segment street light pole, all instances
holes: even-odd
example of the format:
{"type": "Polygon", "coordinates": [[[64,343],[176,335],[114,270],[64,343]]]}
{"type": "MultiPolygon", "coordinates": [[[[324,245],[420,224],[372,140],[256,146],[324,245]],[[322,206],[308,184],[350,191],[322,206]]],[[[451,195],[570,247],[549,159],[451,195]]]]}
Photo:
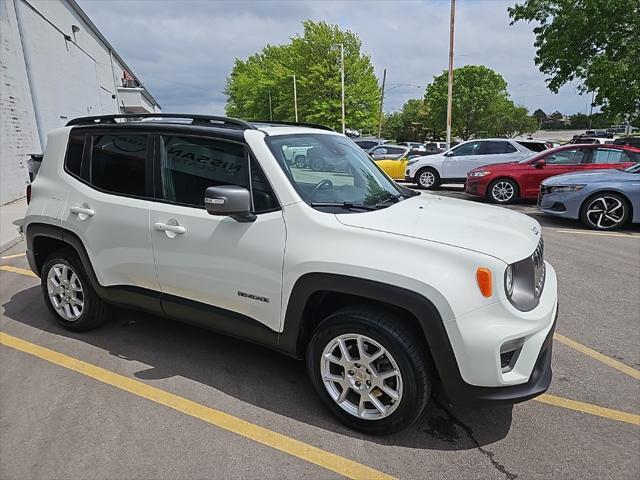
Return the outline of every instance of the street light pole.
{"type": "Polygon", "coordinates": [[[272,101],[271,92],[269,89],[268,94],[269,103],[270,121],[274,120],[273,119],[272,108],[272,101]]]}
{"type": "Polygon", "coordinates": [[[447,149],[450,149],[451,139],[452,109],[453,78],[454,52],[454,31],[455,9],[455,0],[451,0],[450,23],[450,39],[449,60],[448,83],[447,115],[447,126],[446,137],[447,149]]]}
{"type": "Polygon", "coordinates": [[[382,121],[383,113],[383,106],[385,89],[386,77],[386,71],[387,73],[386,67],[383,72],[383,77],[381,93],[380,106],[379,115],[379,119],[378,138],[381,138],[382,121]]]}
{"type": "Polygon", "coordinates": [[[297,94],[296,77],[294,73],[293,75],[293,81],[294,101],[294,107],[295,117],[295,121],[298,122],[298,113],[297,98],[297,94]]]}

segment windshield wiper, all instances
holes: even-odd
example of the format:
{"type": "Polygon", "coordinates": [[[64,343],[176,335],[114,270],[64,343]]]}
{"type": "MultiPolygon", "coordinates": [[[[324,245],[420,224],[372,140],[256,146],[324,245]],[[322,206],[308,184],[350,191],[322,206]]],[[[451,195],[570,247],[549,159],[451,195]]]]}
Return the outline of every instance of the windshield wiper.
{"type": "Polygon", "coordinates": [[[396,194],[398,195],[392,195],[384,200],[381,201],[375,204],[375,207],[379,208],[382,207],[386,206],[392,203],[396,203],[398,202],[400,198],[404,198],[404,195],[400,194],[396,194]]]}
{"type": "Polygon", "coordinates": [[[310,205],[313,207],[334,207],[346,209],[376,210],[378,207],[375,205],[369,205],[358,203],[354,203],[346,201],[344,202],[312,202],[310,205]]]}

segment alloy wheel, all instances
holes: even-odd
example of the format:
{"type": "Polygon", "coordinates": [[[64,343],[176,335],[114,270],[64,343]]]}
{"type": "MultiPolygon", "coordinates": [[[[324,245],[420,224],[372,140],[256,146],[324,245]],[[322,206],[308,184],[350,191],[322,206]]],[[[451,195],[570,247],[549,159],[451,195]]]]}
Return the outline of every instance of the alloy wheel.
{"type": "Polygon", "coordinates": [[[499,181],[494,184],[491,191],[492,197],[498,202],[504,203],[510,201],[513,197],[515,193],[515,189],[513,185],[509,182],[505,181],[499,181]]]}
{"type": "Polygon", "coordinates": [[[69,265],[62,263],[55,263],[49,270],[47,277],[47,290],[51,303],[58,314],[65,320],[71,322],[78,320],[82,314],[84,307],[84,291],[80,279],[75,271],[69,265]]]}
{"type": "Polygon", "coordinates": [[[419,182],[422,187],[428,188],[432,186],[435,182],[435,176],[432,171],[427,170],[427,171],[421,173],[419,177],[419,182]]]}
{"type": "Polygon", "coordinates": [[[402,376],[397,363],[389,351],[376,341],[366,336],[358,334],[343,334],[328,342],[320,359],[321,377],[327,391],[336,404],[355,417],[368,420],[379,420],[392,414],[401,402],[403,389],[402,376]]]}
{"type": "Polygon", "coordinates": [[[605,195],[594,199],[587,207],[586,216],[589,222],[594,226],[601,229],[608,229],[613,228],[619,225],[623,222],[626,213],[624,204],[618,199],[614,197],[605,195]]]}

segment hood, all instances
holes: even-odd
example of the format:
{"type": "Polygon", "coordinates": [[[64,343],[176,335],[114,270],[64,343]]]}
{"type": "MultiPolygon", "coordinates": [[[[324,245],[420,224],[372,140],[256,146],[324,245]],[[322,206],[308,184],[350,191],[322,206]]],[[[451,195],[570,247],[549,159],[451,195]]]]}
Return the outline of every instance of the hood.
{"type": "Polygon", "coordinates": [[[404,200],[384,209],[358,214],[336,214],[338,221],[345,225],[441,243],[489,255],[509,263],[524,259],[533,253],[539,241],[542,229],[536,221],[525,215],[500,207],[484,205],[470,201],[448,198],[429,194],[425,194],[404,200]]]}
{"type": "Polygon", "coordinates": [[[587,172],[577,172],[558,175],[547,179],[542,182],[545,185],[579,184],[587,184],[597,182],[622,182],[640,179],[640,175],[615,169],[603,169],[601,170],[594,170],[587,172]]]}

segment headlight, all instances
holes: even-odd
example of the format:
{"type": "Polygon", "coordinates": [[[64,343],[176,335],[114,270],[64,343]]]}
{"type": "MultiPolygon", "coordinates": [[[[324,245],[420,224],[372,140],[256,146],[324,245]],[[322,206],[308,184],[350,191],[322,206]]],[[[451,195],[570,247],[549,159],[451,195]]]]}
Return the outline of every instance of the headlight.
{"type": "Polygon", "coordinates": [[[586,185],[562,185],[558,186],[547,186],[547,190],[549,193],[562,192],[573,192],[581,190],[586,185]]]}
{"type": "Polygon", "coordinates": [[[408,159],[407,166],[417,163],[419,160],[419,158],[414,158],[409,160],[408,159]]]}
{"type": "Polygon", "coordinates": [[[477,171],[473,172],[470,172],[469,175],[471,177],[482,177],[490,174],[492,172],[488,171],[477,171]]]}
{"type": "Polygon", "coordinates": [[[505,272],[505,289],[508,296],[511,297],[513,293],[513,267],[512,265],[508,265],[505,272]]]}
{"type": "Polygon", "coordinates": [[[507,297],[513,306],[519,310],[524,311],[529,311],[537,306],[544,287],[546,274],[543,253],[544,246],[541,238],[538,246],[531,256],[507,266],[504,275],[504,286],[507,297]]]}

